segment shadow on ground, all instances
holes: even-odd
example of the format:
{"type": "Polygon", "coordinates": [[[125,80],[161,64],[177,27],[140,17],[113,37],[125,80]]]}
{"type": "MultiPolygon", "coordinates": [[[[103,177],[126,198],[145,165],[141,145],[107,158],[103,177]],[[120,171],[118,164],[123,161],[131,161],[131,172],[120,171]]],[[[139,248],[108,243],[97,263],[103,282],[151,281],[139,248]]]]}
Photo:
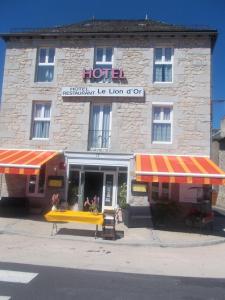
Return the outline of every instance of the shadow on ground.
{"type": "Polygon", "coordinates": [[[154,229],[166,231],[176,232],[183,233],[181,232],[187,233],[198,234],[216,236],[221,237],[225,237],[225,212],[224,212],[219,209],[216,208],[212,211],[214,211],[214,220],[212,224],[207,224],[203,226],[188,226],[182,221],[175,221],[177,220],[172,221],[168,221],[160,224],[154,225],[154,229]]]}
{"type": "MultiPolygon", "coordinates": [[[[71,235],[76,236],[91,237],[95,237],[95,230],[78,229],[74,229],[62,228],[57,231],[57,235],[71,235]]],[[[124,231],[116,231],[116,239],[120,239],[124,237],[124,231]]],[[[98,231],[97,236],[101,238],[102,236],[102,231],[98,231]]]]}
{"type": "MultiPolygon", "coordinates": [[[[208,226],[198,227],[189,227],[182,222],[176,222],[178,221],[170,222],[166,222],[153,227],[154,229],[173,232],[188,233],[197,234],[201,233],[203,235],[208,235],[220,237],[225,237],[225,211],[218,208],[214,208],[214,218],[213,227],[211,230],[208,226]]],[[[4,202],[0,201],[0,217],[20,219],[36,221],[41,222],[46,222],[43,215],[33,215],[29,214],[29,208],[26,201],[17,201],[11,200],[11,202],[4,202]]],[[[58,232],[58,234],[65,235],[83,236],[90,237],[94,237],[95,233],[95,230],[75,229],[61,228],[58,232]]],[[[124,237],[124,231],[117,231],[116,239],[120,239],[124,237]]],[[[99,235],[101,238],[101,231],[99,231],[99,235]]]]}

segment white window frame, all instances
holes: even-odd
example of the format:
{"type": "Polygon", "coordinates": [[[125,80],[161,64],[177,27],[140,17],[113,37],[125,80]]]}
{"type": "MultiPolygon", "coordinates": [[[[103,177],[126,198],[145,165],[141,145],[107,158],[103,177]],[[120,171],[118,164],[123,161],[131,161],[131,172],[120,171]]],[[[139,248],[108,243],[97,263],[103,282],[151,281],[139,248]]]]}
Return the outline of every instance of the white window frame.
{"type": "Polygon", "coordinates": [[[49,62],[49,53],[50,49],[54,49],[55,52],[56,50],[54,47],[42,47],[38,49],[38,56],[36,70],[35,81],[38,82],[42,82],[46,83],[51,82],[54,80],[55,66],[55,53],[54,54],[54,58],[53,62],[49,62]],[[39,81],[38,78],[38,67],[42,67],[43,66],[53,66],[54,68],[53,75],[53,79],[50,81],[39,81]],[[41,50],[42,50],[45,49],[46,51],[45,62],[40,62],[40,58],[41,50]]]}
{"type": "Polygon", "coordinates": [[[103,65],[112,65],[113,68],[113,65],[114,51],[113,47],[97,47],[95,48],[94,61],[94,66],[96,66],[96,64],[100,66],[103,65]],[[112,58],[110,62],[107,62],[106,59],[106,49],[108,49],[108,48],[112,49],[112,58]],[[97,50],[99,49],[103,49],[103,61],[97,61],[97,50]]]}
{"type": "Polygon", "coordinates": [[[26,190],[26,194],[27,196],[38,197],[43,198],[45,196],[46,188],[46,166],[45,169],[45,176],[44,189],[43,193],[38,193],[39,183],[39,177],[41,176],[37,175],[28,175],[27,177],[26,190]],[[31,176],[35,176],[35,189],[34,193],[29,192],[29,185],[31,178],[31,176]]]}
{"type": "Polygon", "coordinates": [[[153,102],[152,109],[152,126],[151,139],[153,144],[172,144],[173,140],[173,104],[169,103],[160,103],[154,104],[153,102]],[[171,128],[171,132],[170,141],[155,141],[153,140],[153,136],[154,124],[170,124],[171,128]],[[163,109],[166,108],[170,108],[170,120],[163,120],[163,109]],[[154,120],[154,109],[155,107],[159,107],[161,109],[160,114],[160,120],[154,120]]]}
{"type": "Polygon", "coordinates": [[[154,50],[154,60],[153,77],[153,82],[155,83],[168,84],[173,83],[173,68],[174,62],[173,64],[174,58],[174,48],[170,47],[156,47],[154,50]],[[171,71],[172,72],[171,81],[156,81],[155,78],[155,66],[158,65],[170,65],[172,66],[171,71]],[[156,61],[155,57],[155,53],[156,49],[162,49],[162,57],[161,61],[156,61]],[[165,49],[169,49],[167,48],[171,49],[171,59],[170,61],[166,61],[165,58],[165,49]]]}
{"type": "MultiPolygon", "coordinates": [[[[152,197],[152,183],[148,184],[150,185],[150,199],[153,201],[157,202],[161,200],[162,198],[162,186],[164,182],[157,182],[158,184],[158,189],[159,199],[157,200],[153,200],[152,197]]],[[[168,183],[168,190],[169,188],[168,195],[168,201],[171,200],[171,183],[168,183]]]]}
{"type": "MultiPolygon", "coordinates": [[[[90,147],[89,151],[90,150],[109,150],[111,145],[111,134],[112,116],[112,104],[110,103],[92,103],[91,107],[91,111],[90,124],[92,124],[93,112],[94,105],[95,106],[100,106],[99,124],[98,131],[102,131],[103,127],[103,112],[104,108],[102,108],[106,105],[111,107],[110,112],[109,131],[109,144],[107,148],[100,148],[90,147]]],[[[89,130],[93,130],[90,128],[89,126],[89,130]]]]}
{"type": "MultiPolygon", "coordinates": [[[[112,47],[96,47],[94,51],[94,63],[93,61],[94,68],[102,68],[102,66],[110,66],[110,68],[113,68],[114,54],[114,48],[112,47]],[[112,57],[110,62],[108,61],[106,61],[106,49],[108,49],[108,48],[112,49],[112,57]],[[97,61],[97,50],[99,49],[103,49],[103,60],[101,61],[97,61]]],[[[102,83],[108,83],[112,82],[112,79],[110,78],[104,78],[104,77],[101,79],[94,79],[93,82],[102,83]]]]}
{"type": "Polygon", "coordinates": [[[49,101],[37,101],[33,102],[32,114],[32,118],[31,135],[31,139],[34,140],[49,140],[49,135],[48,137],[46,138],[33,137],[33,131],[35,122],[49,122],[49,134],[50,135],[51,116],[51,109],[52,111],[51,102],[49,101]],[[50,116],[48,117],[44,117],[44,109],[45,105],[50,105],[50,116]],[[42,105],[41,113],[41,117],[35,117],[36,111],[36,105],[42,105]]]}

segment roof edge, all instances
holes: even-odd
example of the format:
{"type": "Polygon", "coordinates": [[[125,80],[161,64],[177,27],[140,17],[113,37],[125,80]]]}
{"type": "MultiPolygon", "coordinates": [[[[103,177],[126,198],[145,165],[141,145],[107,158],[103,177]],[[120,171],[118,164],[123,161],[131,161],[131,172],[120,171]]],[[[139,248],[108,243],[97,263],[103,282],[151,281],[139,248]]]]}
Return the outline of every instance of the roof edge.
{"type": "Polygon", "coordinates": [[[177,34],[182,35],[209,35],[213,37],[217,37],[219,31],[215,30],[182,30],[184,31],[178,30],[154,30],[150,31],[139,31],[121,32],[117,31],[113,32],[63,32],[22,32],[4,33],[0,33],[0,37],[4,40],[8,40],[10,38],[21,38],[25,37],[29,38],[38,37],[61,37],[66,36],[64,37],[77,36],[106,36],[125,35],[129,36],[134,35],[173,35],[177,34]]]}

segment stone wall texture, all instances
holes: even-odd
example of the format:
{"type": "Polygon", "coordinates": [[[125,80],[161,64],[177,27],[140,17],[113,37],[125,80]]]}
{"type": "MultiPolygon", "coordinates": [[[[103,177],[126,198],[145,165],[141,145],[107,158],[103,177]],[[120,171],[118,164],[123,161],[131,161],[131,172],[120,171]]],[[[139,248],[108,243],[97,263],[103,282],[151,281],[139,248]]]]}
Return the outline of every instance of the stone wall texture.
{"type": "MultiPolygon", "coordinates": [[[[224,171],[225,169],[225,139],[224,139],[220,141],[219,156],[219,165],[224,171]]],[[[217,201],[217,205],[221,206],[221,207],[225,208],[225,186],[219,186],[218,196],[217,201]]]]}
{"type": "MultiPolygon", "coordinates": [[[[21,148],[65,149],[72,151],[87,151],[90,104],[92,102],[103,100],[102,98],[61,98],[61,89],[65,86],[80,86],[91,85],[98,86],[102,84],[84,82],[82,78],[82,69],[93,67],[93,60],[94,46],[114,46],[114,66],[123,68],[128,86],[140,86],[145,88],[145,98],[107,98],[103,101],[112,103],[112,127],[110,151],[119,153],[140,152],[209,155],[210,147],[210,70],[211,66],[210,43],[209,39],[149,39],[140,39],[80,40],[21,40],[8,42],[6,52],[2,105],[0,119],[0,142],[4,147],[21,148]],[[152,103],[168,102],[173,104],[174,113],[173,120],[173,140],[171,144],[153,144],[151,140],[152,103]],[[45,141],[32,140],[30,135],[32,118],[32,101],[52,101],[52,111],[49,140],[45,141]],[[174,47],[173,83],[153,83],[153,49],[157,47],[174,47]],[[54,81],[49,83],[34,83],[37,47],[56,47],[56,57],[54,81]]],[[[118,82],[106,85],[118,86],[118,82]]]]}
{"type": "MultiPolygon", "coordinates": [[[[211,157],[214,162],[219,165],[220,168],[225,171],[225,119],[222,119],[221,122],[220,126],[219,139],[218,137],[213,139],[212,146],[212,153],[211,157]]],[[[220,206],[224,208],[225,208],[225,186],[214,186],[214,191],[216,192],[217,196],[217,198],[216,205],[220,206]]]]}

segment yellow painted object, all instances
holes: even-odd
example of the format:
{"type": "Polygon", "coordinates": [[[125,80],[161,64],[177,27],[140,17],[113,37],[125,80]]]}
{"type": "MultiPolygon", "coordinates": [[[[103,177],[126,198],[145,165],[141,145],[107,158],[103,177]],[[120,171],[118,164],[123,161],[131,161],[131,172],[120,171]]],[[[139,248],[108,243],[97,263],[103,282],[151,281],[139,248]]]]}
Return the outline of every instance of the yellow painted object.
{"type": "Polygon", "coordinates": [[[67,210],[63,211],[51,211],[44,215],[45,219],[50,222],[77,222],[94,224],[98,225],[102,225],[103,223],[103,214],[101,213],[97,213],[78,211],[67,210]]]}

